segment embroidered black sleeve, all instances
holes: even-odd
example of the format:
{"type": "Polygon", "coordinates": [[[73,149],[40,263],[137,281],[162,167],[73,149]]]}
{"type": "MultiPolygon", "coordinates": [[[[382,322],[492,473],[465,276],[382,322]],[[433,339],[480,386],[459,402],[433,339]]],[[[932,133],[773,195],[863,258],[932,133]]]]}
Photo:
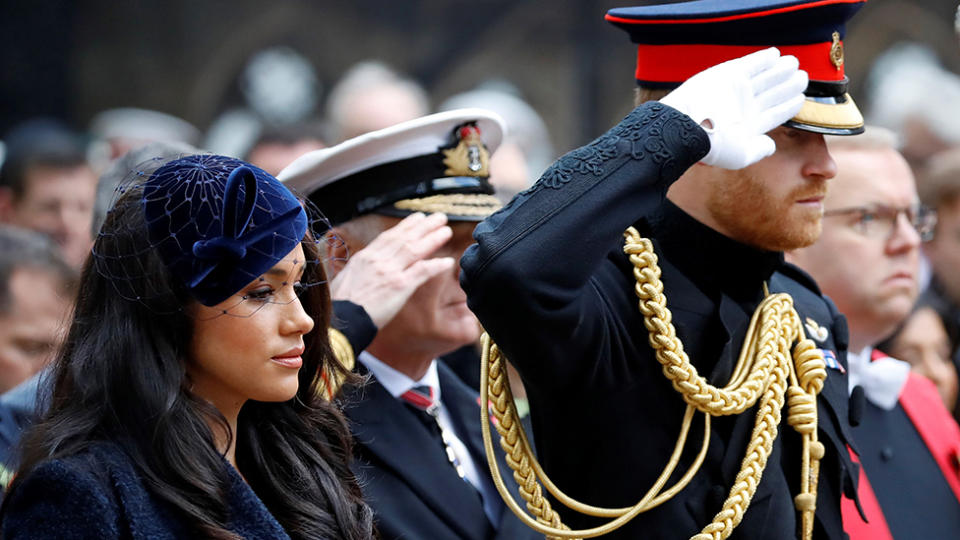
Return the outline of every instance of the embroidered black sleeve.
{"type": "Polygon", "coordinates": [[[705,132],[687,116],[658,102],[649,102],[636,108],[618,124],[588,145],[569,152],[549,167],[535,185],[519,194],[500,210],[490,216],[476,228],[474,236],[480,244],[479,253],[469,252],[461,266],[469,273],[481,271],[492,259],[534,229],[544,226],[560,237],[567,237],[569,233],[561,230],[589,223],[595,233],[609,229],[609,238],[616,239],[628,225],[661,203],[668,187],[689,167],[701,159],[709,149],[709,141],[705,132]]]}
{"type": "Polygon", "coordinates": [[[619,124],[588,145],[572,151],[562,157],[545,171],[538,182],[524,193],[530,194],[544,188],[559,189],[577,175],[604,176],[606,164],[615,158],[624,156],[636,160],[651,159],[661,167],[661,181],[673,183],[691,163],[700,160],[709,150],[709,141],[704,131],[685,115],[658,102],[652,102],[635,109],[619,124]]]}
{"type": "Polygon", "coordinates": [[[569,360],[561,364],[549,363],[558,380],[570,381],[569,376],[585,366],[579,361],[593,357],[598,351],[617,346],[607,341],[620,319],[610,313],[609,304],[592,284],[613,252],[619,260],[626,260],[619,249],[624,229],[661,205],[667,187],[708,152],[707,134],[685,115],[659,103],[647,103],[635,109],[622,122],[591,143],[566,155],[550,167],[535,186],[514,198],[509,205],[477,226],[474,236],[477,241],[461,258],[461,283],[471,309],[507,355],[530,370],[556,357],[569,360]]]}

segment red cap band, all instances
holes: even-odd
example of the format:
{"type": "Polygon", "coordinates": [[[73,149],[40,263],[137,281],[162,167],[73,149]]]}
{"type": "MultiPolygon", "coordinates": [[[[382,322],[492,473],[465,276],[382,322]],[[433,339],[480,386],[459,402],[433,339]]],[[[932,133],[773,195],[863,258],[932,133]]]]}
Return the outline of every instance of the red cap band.
{"type": "MultiPolygon", "coordinates": [[[[697,73],[715,65],[767,48],[767,46],[715,45],[693,44],[655,45],[640,44],[638,48],[636,75],[638,81],[670,83],[681,83],[697,73]]],[[[842,52],[842,42],[823,42],[803,45],[786,45],[777,47],[783,55],[792,55],[798,58],[800,67],[808,73],[810,80],[825,81],[841,81],[845,78],[842,60],[836,66],[832,60],[835,47],[839,46],[842,52]]]]}

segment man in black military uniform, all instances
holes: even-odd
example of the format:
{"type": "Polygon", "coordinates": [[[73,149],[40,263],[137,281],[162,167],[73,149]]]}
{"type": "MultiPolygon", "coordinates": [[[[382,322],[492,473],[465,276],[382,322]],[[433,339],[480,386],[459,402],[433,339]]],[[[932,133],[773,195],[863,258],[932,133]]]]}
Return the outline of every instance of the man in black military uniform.
{"type": "MultiPolygon", "coordinates": [[[[654,483],[673,451],[686,406],[654,355],[637,300],[632,263],[624,253],[623,231],[632,225],[652,241],[662,269],[663,292],[678,336],[697,371],[719,388],[730,380],[754,312],[768,291],[789,293],[801,320],[826,339],[816,344],[827,358],[825,379],[817,401],[819,440],[825,451],[820,463],[813,537],[842,539],[840,495],[855,496],[855,471],[846,448],[850,441],[847,384],[843,371],[847,337],[844,320],[807,275],[784,261],[782,251],[810,244],[818,237],[826,183],[837,172],[821,134],[855,134],[862,131],[862,118],[847,94],[842,62],[843,25],[859,5],[846,1],[808,2],[786,1],[750,2],[748,7],[705,1],[612,10],[606,19],[628,30],[639,48],[637,79],[646,90],[681,85],[660,101],[644,103],[603,136],[559,159],[532,187],[478,226],[474,244],[461,259],[461,281],[473,310],[506,357],[516,365],[527,389],[540,462],[559,489],[586,504],[622,508],[636,503],[654,483]],[[780,49],[799,58],[810,84],[794,58],[763,48],[775,43],[798,44],[780,49]]],[[[688,538],[702,531],[721,510],[735,482],[754,430],[756,406],[738,415],[713,418],[703,465],[685,488],[610,535],[622,538],[688,538]]],[[[801,436],[788,426],[785,416],[752,500],[732,502],[746,511],[706,536],[748,538],[795,538],[802,529],[794,498],[801,490],[801,436]]],[[[693,428],[688,446],[667,485],[672,485],[693,462],[703,437],[693,428]]],[[[561,509],[562,521],[573,528],[595,527],[600,521],[561,509]]]]}

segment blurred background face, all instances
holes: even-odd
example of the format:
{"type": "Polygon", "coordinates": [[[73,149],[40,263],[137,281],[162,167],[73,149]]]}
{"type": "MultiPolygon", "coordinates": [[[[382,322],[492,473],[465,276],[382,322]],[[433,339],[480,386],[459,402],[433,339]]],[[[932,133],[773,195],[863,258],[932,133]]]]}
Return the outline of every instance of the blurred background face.
{"type": "MultiPolygon", "coordinates": [[[[897,214],[892,227],[879,215],[852,212],[824,217],[822,235],[812,246],[790,253],[790,259],[811,274],[824,292],[834,300],[839,310],[847,316],[851,332],[851,351],[874,344],[889,335],[910,312],[918,293],[917,281],[920,237],[903,212],[897,214]]],[[[875,207],[881,205],[892,208],[907,208],[918,203],[912,174],[904,159],[893,149],[843,150],[833,152],[839,172],[826,197],[824,206],[827,213],[846,209],[875,207]]]]}
{"type": "Polygon", "coordinates": [[[261,168],[270,174],[276,176],[288,165],[303,154],[327,147],[321,140],[302,140],[290,144],[276,143],[268,143],[259,145],[250,150],[245,160],[261,168]]]}
{"type": "Polygon", "coordinates": [[[350,114],[344,114],[342,123],[339,128],[341,140],[346,140],[368,132],[377,130],[422,116],[426,112],[416,96],[407,91],[402,85],[384,85],[351,95],[344,106],[350,114]]]}
{"type": "Polygon", "coordinates": [[[62,168],[39,166],[28,170],[22,195],[15,201],[11,222],[16,225],[43,233],[51,237],[60,247],[64,257],[74,268],[79,268],[89,253],[92,243],[90,228],[95,197],[97,179],[88,166],[62,168]]]}
{"type": "Polygon", "coordinates": [[[9,283],[11,301],[10,310],[0,314],[0,392],[6,392],[38,371],[52,359],[61,337],[62,324],[70,303],[61,294],[63,286],[60,278],[46,271],[25,267],[14,270],[9,283]]]}
{"type": "Polygon", "coordinates": [[[744,243],[766,250],[781,251],[805,246],[814,242],[819,234],[823,202],[827,189],[827,181],[836,174],[836,167],[828,152],[822,135],[785,127],[780,127],[769,133],[776,143],[777,149],[773,155],[745,169],[734,171],[715,169],[713,177],[707,186],[707,211],[719,231],[744,243]]]}
{"type": "Polygon", "coordinates": [[[531,174],[526,158],[518,145],[508,141],[500,146],[490,159],[490,166],[491,174],[489,181],[495,188],[495,196],[502,202],[506,204],[517,194],[531,186],[535,178],[531,178],[531,174]]]}
{"type": "Polygon", "coordinates": [[[933,381],[947,409],[952,411],[956,403],[958,390],[957,372],[950,358],[950,345],[948,336],[939,315],[929,307],[918,308],[905,322],[904,325],[891,342],[888,353],[895,358],[909,362],[913,371],[933,381]]]}
{"type": "Polygon", "coordinates": [[[947,295],[955,302],[960,301],[960,196],[946,204],[938,206],[936,232],[932,240],[924,246],[924,251],[928,257],[933,268],[937,280],[944,288],[947,295]]]}

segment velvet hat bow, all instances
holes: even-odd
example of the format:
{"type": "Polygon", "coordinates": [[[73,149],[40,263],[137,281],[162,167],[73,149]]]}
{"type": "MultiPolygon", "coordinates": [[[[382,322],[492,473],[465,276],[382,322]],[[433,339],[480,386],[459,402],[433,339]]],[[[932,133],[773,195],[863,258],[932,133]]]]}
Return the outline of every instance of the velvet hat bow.
{"type": "Polygon", "coordinates": [[[143,207],[150,239],[166,266],[200,303],[211,306],[222,302],[275,265],[302,241],[307,229],[307,217],[299,200],[284,186],[265,171],[234,158],[210,155],[197,155],[175,160],[158,169],[147,181],[143,193],[143,207]]]}

